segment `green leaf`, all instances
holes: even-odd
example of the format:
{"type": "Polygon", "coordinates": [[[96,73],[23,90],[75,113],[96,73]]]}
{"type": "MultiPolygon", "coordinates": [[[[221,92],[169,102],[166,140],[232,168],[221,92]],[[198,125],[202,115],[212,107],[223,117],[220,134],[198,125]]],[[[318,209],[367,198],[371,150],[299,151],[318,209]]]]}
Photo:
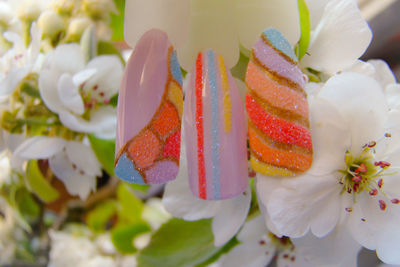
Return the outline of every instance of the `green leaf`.
{"type": "Polygon", "coordinates": [[[310,21],[309,11],[306,3],[305,0],[298,0],[298,8],[300,20],[301,35],[300,39],[296,48],[296,52],[298,57],[299,62],[306,53],[309,45],[310,39],[310,34],[311,30],[310,21]]]}
{"type": "Polygon", "coordinates": [[[116,213],[117,211],[117,204],[115,200],[108,200],[99,204],[92,210],[88,213],[87,222],[88,227],[92,229],[95,232],[101,232],[105,230],[108,222],[116,213]]]}
{"type": "Polygon", "coordinates": [[[26,171],[26,180],[29,187],[43,202],[47,203],[55,201],[59,196],[59,192],[54,188],[51,185],[45,178],[39,168],[37,160],[29,160],[26,171]]]}
{"type": "Polygon", "coordinates": [[[234,77],[239,79],[243,81],[245,81],[245,77],[248,63],[249,61],[249,57],[247,56],[241,50],[238,63],[231,69],[231,73],[234,77]]]}
{"type": "Polygon", "coordinates": [[[139,224],[135,224],[126,226],[122,226],[114,228],[111,232],[111,239],[113,243],[117,250],[123,253],[135,253],[137,250],[134,246],[133,242],[135,237],[139,235],[140,234],[145,233],[151,231],[151,229],[147,224],[143,223],[137,223],[139,224]]]}
{"type": "Polygon", "coordinates": [[[119,224],[128,224],[135,223],[143,221],[141,216],[143,209],[143,205],[142,201],[135,196],[127,184],[123,183],[119,183],[117,190],[117,197],[120,202],[121,206],[119,213],[119,224]]]}
{"type": "Polygon", "coordinates": [[[113,31],[112,40],[115,41],[124,41],[124,16],[125,0],[114,0],[114,2],[118,10],[119,14],[112,14],[111,16],[111,20],[110,27],[111,27],[113,31]]]}
{"type": "Polygon", "coordinates": [[[211,228],[211,220],[187,221],[179,219],[173,218],[163,225],[160,228],[152,237],[150,244],[139,253],[138,260],[138,267],[154,267],[158,266],[169,267],[192,266],[203,262],[220,250],[213,245],[213,236],[211,228]]]}
{"type": "Polygon", "coordinates": [[[18,209],[24,218],[28,220],[36,218],[39,214],[40,213],[40,209],[38,204],[34,199],[30,193],[26,188],[21,187],[16,191],[15,198],[16,204],[17,202],[18,209]]]}
{"type": "Polygon", "coordinates": [[[211,257],[205,261],[200,264],[196,265],[196,267],[204,267],[208,266],[218,260],[222,255],[227,253],[236,246],[240,243],[235,236],[230,241],[225,244],[220,250],[211,257]]]}
{"type": "Polygon", "coordinates": [[[118,56],[121,61],[122,64],[125,65],[125,62],[120,52],[115,46],[113,43],[106,41],[100,40],[98,43],[97,47],[97,51],[98,55],[114,55],[118,56]]]}
{"type": "Polygon", "coordinates": [[[147,193],[150,188],[150,185],[144,185],[140,184],[128,183],[128,184],[131,188],[135,190],[143,193],[147,193]]]}
{"type": "Polygon", "coordinates": [[[118,94],[116,94],[110,98],[110,102],[109,104],[114,107],[117,107],[118,101],[118,94]]]}
{"type": "Polygon", "coordinates": [[[88,137],[92,148],[97,158],[102,165],[103,167],[110,176],[114,176],[114,164],[115,144],[115,140],[107,140],[98,138],[94,135],[89,133],[88,137]]]}

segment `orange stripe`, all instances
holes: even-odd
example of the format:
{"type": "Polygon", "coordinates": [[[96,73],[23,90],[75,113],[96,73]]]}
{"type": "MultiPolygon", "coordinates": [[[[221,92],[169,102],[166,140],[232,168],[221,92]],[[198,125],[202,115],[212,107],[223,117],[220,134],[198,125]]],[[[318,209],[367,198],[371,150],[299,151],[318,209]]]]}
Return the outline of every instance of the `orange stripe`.
{"type": "Polygon", "coordinates": [[[307,170],[311,167],[312,161],[312,156],[272,148],[267,145],[256,133],[250,126],[249,128],[249,140],[251,148],[261,160],[268,164],[275,165],[273,166],[286,168],[298,172],[303,172],[307,170]]]}
{"type": "Polygon", "coordinates": [[[280,143],[292,144],[296,145],[312,150],[312,145],[311,134],[308,129],[296,124],[289,122],[278,117],[274,116],[266,111],[248,94],[246,94],[246,107],[248,115],[251,121],[253,121],[255,125],[267,135],[274,140],[280,143]]]}
{"type": "Polygon", "coordinates": [[[203,87],[202,62],[202,53],[199,53],[196,62],[196,77],[195,81],[196,101],[196,116],[197,138],[197,142],[198,148],[197,146],[198,162],[198,175],[199,193],[199,197],[206,200],[206,184],[205,169],[204,146],[204,137],[203,118],[203,114],[202,91],[203,87]]]}
{"type": "Polygon", "coordinates": [[[304,96],[289,88],[281,85],[273,80],[265,73],[251,61],[249,61],[248,67],[246,75],[246,81],[248,86],[272,106],[286,110],[290,111],[303,117],[308,119],[308,104],[304,96]]]}

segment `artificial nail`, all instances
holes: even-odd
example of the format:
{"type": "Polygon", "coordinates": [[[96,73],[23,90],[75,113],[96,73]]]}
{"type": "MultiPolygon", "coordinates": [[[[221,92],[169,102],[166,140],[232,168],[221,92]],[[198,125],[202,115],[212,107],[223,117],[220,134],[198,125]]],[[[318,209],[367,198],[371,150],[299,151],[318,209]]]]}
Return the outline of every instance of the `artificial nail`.
{"type": "Polygon", "coordinates": [[[145,33],[138,42],[127,64],[124,75],[118,99],[118,121],[116,143],[115,174],[123,180],[139,184],[160,184],[175,179],[179,168],[181,119],[183,106],[182,81],[182,76],[175,52],[165,33],[159,30],[154,29],[145,33]]]}
{"type": "Polygon", "coordinates": [[[194,69],[190,75],[189,86],[185,94],[184,113],[185,138],[188,161],[188,167],[190,187],[194,195],[202,199],[213,200],[232,198],[244,192],[248,185],[248,173],[246,139],[246,123],[243,105],[234,80],[229,71],[225,66],[223,58],[212,51],[212,49],[198,54],[194,69]]]}
{"type": "Polygon", "coordinates": [[[264,31],[253,47],[246,74],[247,91],[246,96],[246,107],[249,118],[249,140],[251,152],[250,160],[252,168],[261,174],[273,176],[292,176],[304,172],[311,167],[313,155],[312,142],[309,126],[307,97],[304,90],[305,82],[302,72],[297,66],[298,60],[289,42],[275,29],[271,28],[264,31]]]}

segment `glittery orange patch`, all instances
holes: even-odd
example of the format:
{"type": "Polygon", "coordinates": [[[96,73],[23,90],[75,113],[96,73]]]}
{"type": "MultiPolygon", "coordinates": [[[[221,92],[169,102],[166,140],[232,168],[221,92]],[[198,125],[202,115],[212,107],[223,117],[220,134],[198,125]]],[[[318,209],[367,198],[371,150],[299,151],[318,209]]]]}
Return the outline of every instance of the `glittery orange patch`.
{"type": "Polygon", "coordinates": [[[310,168],[312,161],[312,156],[298,153],[295,153],[291,151],[286,151],[278,149],[273,148],[264,143],[263,141],[251,127],[249,127],[249,138],[250,146],[255,153],[266,163],[279,167],[284,167],[289,169],[303,172],[310,168]]]}
{"type": "Polygon", "coordinates": [[[168,102],[164,102],[166,103],[162,106],[160,111],[158,115],[155,119],[152,125],[153,129],[162,137],[164,138],[168,136],[170,132],[174,131],[179,125],[179,117],[177,112],[175,108],[171,103],[168,102]]]}
{"type": "Polygon", "coordinates": [[[159,154],[160,153],[161,145],[154,133],[148,130],[146,130],[140,134],[133,140],[131,144],[129,144],[128,151],[129,155],[134,161],[137,167],[142,168],[142,169],[151,166],[159,154]]]}

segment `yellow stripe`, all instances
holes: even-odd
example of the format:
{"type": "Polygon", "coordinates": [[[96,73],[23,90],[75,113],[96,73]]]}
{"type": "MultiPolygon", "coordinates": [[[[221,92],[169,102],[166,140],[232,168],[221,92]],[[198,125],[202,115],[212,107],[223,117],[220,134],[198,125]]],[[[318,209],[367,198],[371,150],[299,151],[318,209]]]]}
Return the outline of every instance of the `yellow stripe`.
{"type": "Polygon", "coordinates": [[[257,158],[252,155],[251,156],[250,161],[252,169],[255,171],[264,175],[271,176],[294,176],[295,174],[289,170],[283,169],[270,165],[258,160],[257,158]]]}
{"type": "Polygon", "coordinates": [[[168,96],[168,100],[174,104],[177,109],[179,114],[179,118],[182,118],[183,100],[183,95],[182,91],[180,87],[176,82],[172,81],[171,81],[169,85],[168,96]]]}
{"type": "Polygon", "coordinates": [[[225,66],[222,56],[219,56],[219,64],[221,79],[222,86],[224,95],[223,100],[224,123],[225,127],[225,132],[228,133],[231,131],[232,126],[232,122],[231,111],[232,105],[229,90],[229,84],[225,66]]]}

